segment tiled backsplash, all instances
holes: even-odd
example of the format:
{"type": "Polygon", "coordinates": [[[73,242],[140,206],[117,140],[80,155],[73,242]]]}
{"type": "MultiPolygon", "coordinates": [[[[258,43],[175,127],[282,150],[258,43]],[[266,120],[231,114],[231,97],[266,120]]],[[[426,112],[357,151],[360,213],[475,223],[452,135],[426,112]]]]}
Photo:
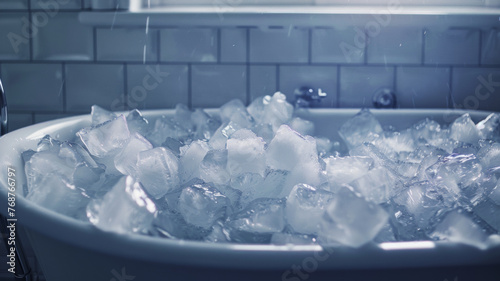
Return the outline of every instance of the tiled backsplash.
{"type": "Polygon", "coordinates": [[[445,29],[425,24],[373,26],[266,26],[192,26],[176,25],[144,27],[96,26],[79,23],[79,13],[87,8],[82,0],[64,0],[58,9],[45,10],[47,1],[33,0],[15,1],[0,1],[0,75],[8,96],[11,129],[60,117],[89,112],[91,104],[97,104],[109,109],[118,110],[136,107],[140,109],[170,108],[181,102],[193,107],[216,107],[236,97],[248,103],[256,97],[281,90],[293,101],[293,91],[303,86],[320,88],[329,95],[321,104],[325,107],[372,107],[372,94],[381,87],[395,90],[399,108],[447,108],[454,107],[500,111],[500,29],[498,25],[475,27],[460,25],[445,29]]]}

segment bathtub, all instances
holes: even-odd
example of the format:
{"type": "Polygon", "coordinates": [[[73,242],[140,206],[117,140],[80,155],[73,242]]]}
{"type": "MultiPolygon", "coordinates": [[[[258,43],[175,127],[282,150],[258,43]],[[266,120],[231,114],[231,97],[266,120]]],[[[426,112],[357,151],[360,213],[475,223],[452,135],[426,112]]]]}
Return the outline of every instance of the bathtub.
{"type": "MultiPolygon", "coordinates": [[[[203,242],[163,239],[138,235],[122,235],[101,231],[89,223],[78,221],[36,205],[21,196],[22,187],[26,181],[20,153],[27,149],[34,149],[39,139],[48,134],[58,139],[69,139],[81,128],[90,124],[90,115],[85,115],[51,121],[23,128],[0,137],[0,214],[7,215],[7,175],[8,166],[16,169],[17,197],[15,209],[18,227],[25,231],[48,281],[152,280],[345,280],[416,280],[468,280],[467,276],[476,280],[498,280],[500,264],[500,242],[486,250],[480,250],[467,245],[429,241],[368,244],[356,249],[346,247],[294,246],[225,244],[211,244],[203,242]]],[[[429,117],[439,122],[448,123],[465,112],[458,110],[451,111],[441,110],[406,109],[391,110],[381,109],[372,111],[384,126],[390,124],[399,129],[405,128],[418,121],[429,117]]],[[[337,131],[346,120],[357,113],[360,109],[311,109],[299,112],[299,116],[315,122],[317,135],[339,140],[337,131]]],[[[145,117],[152,121],[163,115],[172,115],[174,110],[153,110],[144,112],[145,117]]],[[[471,111],[470,116],[476,123],[491,112],[471,111]]],[[[207,110],[211,114],[216,114],[216,110],[207,110]]]]}

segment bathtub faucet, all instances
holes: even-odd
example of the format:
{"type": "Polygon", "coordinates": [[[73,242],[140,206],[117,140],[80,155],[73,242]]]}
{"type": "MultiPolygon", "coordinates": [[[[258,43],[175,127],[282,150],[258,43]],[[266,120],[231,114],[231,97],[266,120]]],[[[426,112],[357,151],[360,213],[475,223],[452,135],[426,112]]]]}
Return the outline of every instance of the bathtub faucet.
{"type": "Polygon", "coordinates": [[[7,133],[7,120],[8,122],[7,115],[7,106],[6,99],[1,80],[0,81],[0,136],[7,133]]]}
{"type": "Polygon", "coordinates": [[[294,93],[295,99],[295,107],[297,108],[301,108],[316,107],[320,104],[322,99],[323,99],[327,96],[327,92],[323,92],[321,88],[319,88],[316,90],[310,87],[302,87],[299,89],[295,89],[294,93]]]}

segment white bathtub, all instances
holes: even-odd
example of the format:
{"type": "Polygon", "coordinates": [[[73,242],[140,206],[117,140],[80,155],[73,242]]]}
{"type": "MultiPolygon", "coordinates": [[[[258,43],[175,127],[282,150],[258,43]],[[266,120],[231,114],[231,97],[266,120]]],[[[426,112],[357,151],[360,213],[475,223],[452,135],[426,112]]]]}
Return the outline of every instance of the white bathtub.
{"type": "MultiPolygon", "coordinates": [[[[479,274],[499,274],[500,256],[500,245],[483,250],[460,244],[427,241],[399,243],[369,244],[357,249],[342,247],[324,249],[319,246],[286,246],[264,245],[212,244],[202,242],[164,239],[137,235],[121,235],[101,231],[90,224],[75,220],[38,206],[18,195],[16,203],[17,224],[25,229],[48,281],[149,280],[315,280],[320,279],[335,280],[348,276],[353,280],[437,280],[452,279],[457,275],[460,281],[467,280],[466,276],[460,280],[460,275],[467,266],[478,266],[479,274]],[[300,272],[294,271],[298,266],[302,267],[300,272]]],[[[6,216],[7,206],[2,202],[7,202],[7,169],[10,165],[17,170],[17,189],[21,192],[25,179],[20,153],[29,148],[34,149],[39,139],[47,133],[58,139],[69,139],[81,128],[90,124],[90,115],[85,115],[41,123],[12,132],[0,138],[0,212],[6,216]]],[[[401,129],[427,117],[441,122],[454,120],[449,116],[460,116],[464,111],[422,110],[372,110],[384,126],[390,124],[401,129]]],[[[348,118],[357,113],[359,109],[318,109],[301,113],[302,117],[315,121],[317,134],[338,139],[337,130],[348,118]]],[[[173,114],[173,110],[145,111],[144,116],[151,121],[164,114],[173,114]]],[[[475,123],[487,116],[489,112],[469,112],[475,123]]],[[[485,280],[486,275],[477,280],[485,280]]]]}

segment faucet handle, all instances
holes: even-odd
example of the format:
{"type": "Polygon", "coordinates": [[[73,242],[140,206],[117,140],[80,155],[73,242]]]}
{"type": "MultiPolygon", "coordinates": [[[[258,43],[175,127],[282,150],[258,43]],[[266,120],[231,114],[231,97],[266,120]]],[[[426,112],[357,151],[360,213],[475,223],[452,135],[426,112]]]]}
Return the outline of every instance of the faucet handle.
{"type": "Polygon", "coordinates": [[[320,104],[321,100],[322,99],[326,97],[327,97],[327,93],[323,92],[321,88],[319,88],[316,90],[310,87],[305,86],[298,89],[295,89],[294,93],[295,99],[295,107],[314,107],[320,104]]]}
{"type": "Polygon", "coordinates": [[[0,136],[6,134],[7,132],[8,126],[7,111],[7,105],[5,93],[2,84],[1,79],[0,81],[0,136]]]}

